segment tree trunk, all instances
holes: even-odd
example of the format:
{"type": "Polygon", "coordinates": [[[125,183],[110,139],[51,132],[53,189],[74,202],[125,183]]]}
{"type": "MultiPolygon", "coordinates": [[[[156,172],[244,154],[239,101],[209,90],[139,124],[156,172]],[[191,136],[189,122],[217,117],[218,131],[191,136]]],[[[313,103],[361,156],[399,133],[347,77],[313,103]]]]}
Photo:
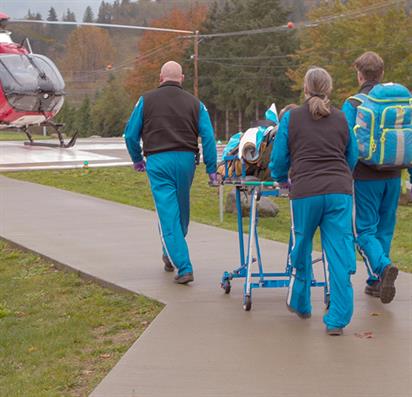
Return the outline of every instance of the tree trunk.
{"type": "Polygon", "coordinates": [[[213,122],[214,128],[215,138],[218,138],[218,110],[216,109],[214,113],[214,118],[213,122]]]}
{"type": "Polygon", "coordinates": [[[229,139],[229,111],[230,110],[226,109],[225,114],[225,138],[227,142],[229,139]]]}

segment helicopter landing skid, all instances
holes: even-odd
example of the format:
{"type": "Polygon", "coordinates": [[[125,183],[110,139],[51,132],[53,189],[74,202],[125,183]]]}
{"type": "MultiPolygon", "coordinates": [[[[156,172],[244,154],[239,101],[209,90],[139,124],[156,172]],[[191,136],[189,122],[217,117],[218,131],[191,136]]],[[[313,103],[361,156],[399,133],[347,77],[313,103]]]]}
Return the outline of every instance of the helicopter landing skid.
{"type": "Polygon", "coordinates": [[[56,124],[49,121],[48,123],[42,125],[47,125],[52,127],[56,131],[60,143],[56,144],[47,142],[35,142],[31,134],[28,129],[24,130],[29,140],[28,142],[24,142],[25,145],[30,146],[38,146],[56,148],[70,148],[74,146],[77,140],[78,132],[75,133],[68,143],[65,143],[63,136],[60,130],[60,128],[64,125],[60,124],[56,124]]]}
{"type": "Polygon", "coordinates": [[[74,146],[76,142],[78,133],[75,133],[71,139],[68,143],[65,143],[62,139],[60,143],[38,142],[40,141],[35,142],[34,140],[24,142],[25,145],[30,146],[53,147],[51,148],[70,148],[74,146]]]}

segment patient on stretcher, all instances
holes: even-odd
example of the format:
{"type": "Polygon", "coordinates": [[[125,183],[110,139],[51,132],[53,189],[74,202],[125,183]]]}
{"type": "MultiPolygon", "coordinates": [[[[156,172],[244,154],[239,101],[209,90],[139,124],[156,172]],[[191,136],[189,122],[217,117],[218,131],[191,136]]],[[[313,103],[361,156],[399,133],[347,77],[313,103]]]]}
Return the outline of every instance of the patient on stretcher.
{"type": "Polygon", "coordinates": [[[262,181],[271,181],[269,165],[272,148],[279,122],[282,117],[287,111],[297,107],[297,104],[290,104],[281,110],[278,116],[274,102],[265,114],[265,120],[261,120],[254,122],[251,128],[244,132],[239,132],[231,137],[223,152],[222,161],[218,166],[217,172],[221,180],[225,177],[226,168],[225,167],[225,157],[230,156],[236,157],[228,162],[228,177],[237,176],[242,176],[242,161],[244,161],[246,176],[253,177],[262,181]]]}

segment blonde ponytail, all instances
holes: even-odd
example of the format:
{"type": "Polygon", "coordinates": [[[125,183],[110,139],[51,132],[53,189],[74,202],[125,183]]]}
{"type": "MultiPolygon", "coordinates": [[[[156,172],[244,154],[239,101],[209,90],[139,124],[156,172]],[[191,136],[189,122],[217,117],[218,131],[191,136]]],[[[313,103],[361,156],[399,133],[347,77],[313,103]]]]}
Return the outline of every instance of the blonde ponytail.
{"type": "Polygon", "coordinates": [[[305,96],[308,102],[309,108],[313,118],[317,120],[327,116],[331,113],[331,109],[329,97],[332,91],[332,78],[326,70],[318,67],[315,67],[308,70],[305,76],[304,85],[305,96]]]}

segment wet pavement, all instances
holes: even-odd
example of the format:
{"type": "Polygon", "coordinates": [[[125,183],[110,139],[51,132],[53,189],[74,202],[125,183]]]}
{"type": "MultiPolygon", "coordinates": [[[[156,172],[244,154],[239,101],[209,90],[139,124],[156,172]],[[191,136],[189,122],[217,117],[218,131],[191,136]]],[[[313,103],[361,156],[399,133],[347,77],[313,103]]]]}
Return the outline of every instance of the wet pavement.
{"type": "MultiPolygon", "coordinates": [[[[173,284],[173,274],[164,273],[155,213],[112,202],[0,176],[0,236],[48,257],[67,267],[111,285],[115,285],[163,301],[166,307],[92,393],[93,397],[370,397],[410,397],[412,388],[412,275],[401,272],[397,281],[397,296],[391,304],[383,305],[379,300],[363,294],[366,276],[362,263],[353,279],[355,297],[355,312],[351,324],[346,328],[342,337],[327,337],[322,320],[325,308],[321,289],[312,290],[313,314],[310,320],[302,320],[287,311],[285,303],[287,292],[285,288],[255,291],[252,310],[246,313],[242,308],[242,281],[234,280],[231,294],[225,295],[218,285],[223,271],[235,269],[239,261],[237,235],[233,232],[192,222],[190,226],[188,241],[194,266],[195,282],[187,287],[173,284]],[[30,211],[25,210],[30,196],[30,211]]],[[[261,239],[262,255],[268,271],[278,271],[284,268],[287,255],[287,245],[261,239]]]]}
{"type": "MultiPolygon", "coordinates": [[[[0,172],[31,170],[37,170],[79,168],[84,166],[84,162],[88,162],[88,167],[111,167],[132,165],[123,137],[117,138],[79,138],[73,148],[56,148],[24,145],[23,141],[0,141],[0,172]]],[[[218,145],[218,154],[221,155],[224,146],[218,145]]],[[[46,141],[40,142],[51,142],[56,143],[56,140],[46,141]]]]}

